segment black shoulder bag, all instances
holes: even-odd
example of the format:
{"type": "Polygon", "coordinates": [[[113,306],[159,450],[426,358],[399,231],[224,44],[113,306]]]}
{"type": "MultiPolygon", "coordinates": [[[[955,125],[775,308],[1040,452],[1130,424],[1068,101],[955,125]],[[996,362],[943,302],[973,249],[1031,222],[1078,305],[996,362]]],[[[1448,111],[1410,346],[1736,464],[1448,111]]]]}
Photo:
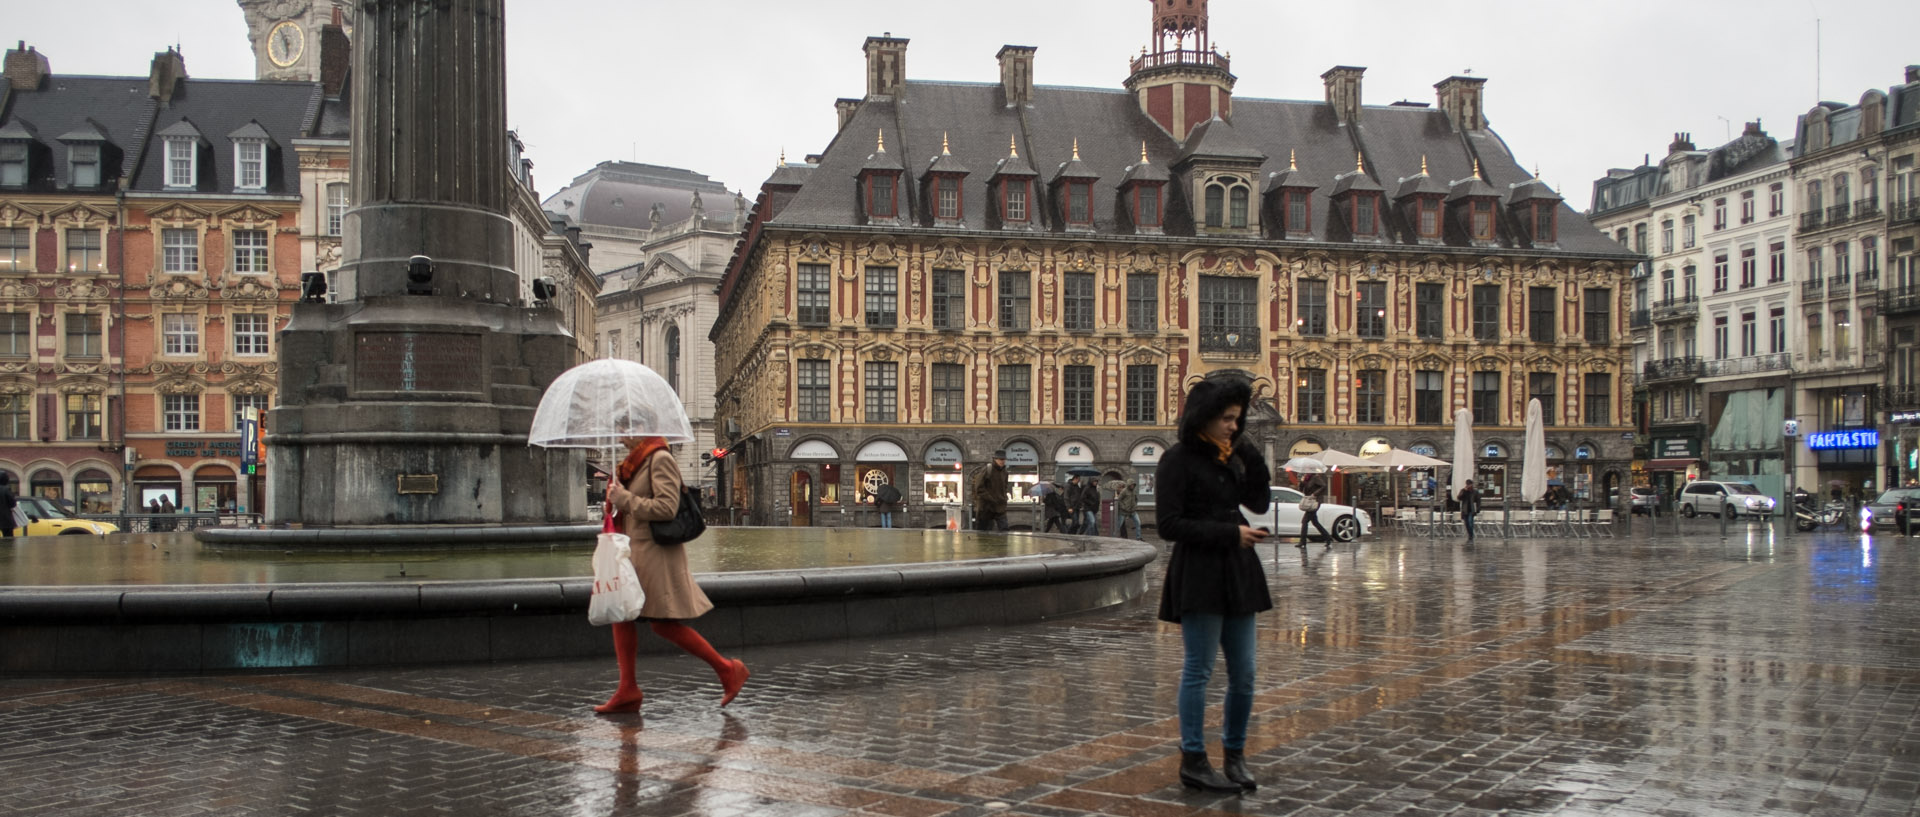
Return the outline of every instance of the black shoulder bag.
{"type": "Polygon", "coordinates": [[[673,519],[648,523],[655,543],[665,545],[677,545],[696,539],[704,533],[707,527],[701,512],[698,491],[692,487],[683,485],[680,494],[678,508],[673,519]]]}

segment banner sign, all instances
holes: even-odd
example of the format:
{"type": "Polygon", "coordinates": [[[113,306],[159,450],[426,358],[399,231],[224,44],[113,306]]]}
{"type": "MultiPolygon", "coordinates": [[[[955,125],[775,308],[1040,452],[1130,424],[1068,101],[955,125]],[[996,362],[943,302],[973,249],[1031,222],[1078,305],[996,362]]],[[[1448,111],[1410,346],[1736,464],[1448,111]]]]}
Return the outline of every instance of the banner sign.
{"type": "Polygon", "coordinates": [[[1848,449],[1868,449],[1877,448],[1879,444],[1879,436],[1877,430],[1856,430],[1852,431],[1829,431],[1809,433],[1806,437],[1808,448],[1815,450],[1848,449]]]}

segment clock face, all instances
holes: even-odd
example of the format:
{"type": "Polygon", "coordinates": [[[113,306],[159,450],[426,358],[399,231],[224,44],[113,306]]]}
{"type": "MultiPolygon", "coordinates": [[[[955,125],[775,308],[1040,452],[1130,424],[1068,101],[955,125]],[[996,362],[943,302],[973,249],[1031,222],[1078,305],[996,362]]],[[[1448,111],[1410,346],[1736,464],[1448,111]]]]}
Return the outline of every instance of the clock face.
{"type": "Polygon", "coordinates": [[[267,53],[270,61],[277,66],[285,68],[292,65],[300,59],[304,49],[304,33],[298,24],[291,21],[284,21],[274,26],[268,34],[267,53]]]}

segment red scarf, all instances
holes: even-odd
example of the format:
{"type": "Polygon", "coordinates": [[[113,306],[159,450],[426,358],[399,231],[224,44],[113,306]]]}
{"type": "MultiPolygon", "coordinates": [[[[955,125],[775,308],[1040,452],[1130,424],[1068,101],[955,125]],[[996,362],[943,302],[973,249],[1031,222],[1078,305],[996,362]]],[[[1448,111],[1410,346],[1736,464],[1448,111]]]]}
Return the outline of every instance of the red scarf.
{"type": "Polygon", "coordinates": [[[1231,456],[1233,449],[1233,444],[1230,439],[1225,441],[1206,434],[1202,432],[1201,438],[1214,445],[1218,450],[1218,460],[1222,463],[1228,462],[1231,456]]]}
{"type": "Polygon", "coordinates": [[[617,468],[617,475],[622,486],[629,484],[634,476],[654,453],[666,449],[668,444],[662,437],[652,436],[643,438],[640,443],[634,446],[628,455],[617,468]]]}

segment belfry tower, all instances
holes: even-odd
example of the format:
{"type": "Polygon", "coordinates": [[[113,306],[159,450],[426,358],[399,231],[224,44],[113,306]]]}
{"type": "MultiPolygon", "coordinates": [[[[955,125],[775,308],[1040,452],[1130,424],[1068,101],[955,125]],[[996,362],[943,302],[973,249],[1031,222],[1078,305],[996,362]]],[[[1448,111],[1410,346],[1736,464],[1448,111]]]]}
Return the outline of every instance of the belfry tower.
{"type": "Polygon", "coordinates": [[[1150,43],[1134,61],[1125,88],[1134,95],[1142,110],[1175,139],[1181,141],[1198,125],[1214,117],[1231,118],[1231,93],[1236,78],[1229,72],[1229,57],[1214,51],[1208,30],[1208,0],[1150,0],[1153,7],[1150,43]]]}

